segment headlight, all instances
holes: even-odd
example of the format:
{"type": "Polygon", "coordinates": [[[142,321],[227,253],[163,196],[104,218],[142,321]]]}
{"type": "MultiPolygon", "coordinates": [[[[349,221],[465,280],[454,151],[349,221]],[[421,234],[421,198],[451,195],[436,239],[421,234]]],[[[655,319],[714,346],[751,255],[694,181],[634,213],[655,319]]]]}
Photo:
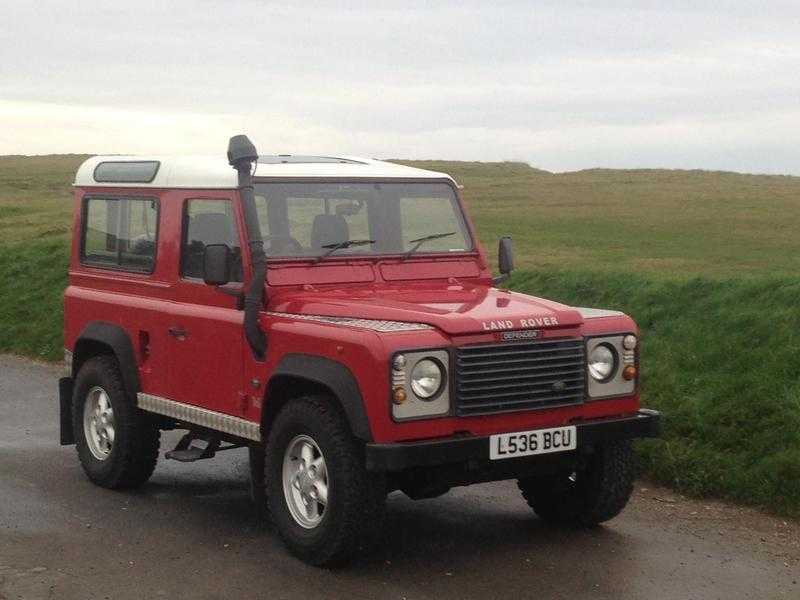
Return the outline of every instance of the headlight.
{"type": "Polygon", "coordinates": [[[608,380],[616,370],[617,360],[616,354],[609,345],[604,344],[600,344],[593,349],[589,357],[588,364],[589,372],[593,379],[600,381],[608,380]]]}
{"type": "Polygon", "coordinates": [[[416,351],[405,350],[391,358],[390,381],[391,410],[393,419],[398,422],[415,419],[430,418],[448,415],[450,411],[450,390],[448,372],[450,357],[448,349],[429,349],[416,351]]]}
{"type": "Polygon", "coordinates": [[[411,387],[415,395],[421,399],[429,399],[436,395],[442,387],[443,377],[443,371],[440,365],[434,360],[426,358],[417,362],[412,371],[411,376],[411,387]]]}

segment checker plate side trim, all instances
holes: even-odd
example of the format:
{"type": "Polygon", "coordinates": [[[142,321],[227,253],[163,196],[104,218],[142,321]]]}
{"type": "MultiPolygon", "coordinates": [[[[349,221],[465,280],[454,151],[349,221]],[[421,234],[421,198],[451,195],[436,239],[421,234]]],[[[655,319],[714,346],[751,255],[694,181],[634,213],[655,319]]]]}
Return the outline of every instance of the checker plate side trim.
{"type": "Polygon", "coordinates": [[[202,408],[182,403],[145,393],[137,393],[137,406],[143,410],[170,417],[182,421],[250,440],[261,441],[260,427],[258,423],[202,408]]]}
{"type": "Polygon", "coordinates": [[[423,323],[404,322],[385,320],[379,320],[344,317],[339,317],[290,313],[268,312],[267,314],[270,316],[309,321],[367,329],[380,332],[388,332],[409,331],[428,330],[435,329],[431,326],[423,323]]]}
{"type": "Polygon", "coordinates": [[[599,318],[625,316],[621,311],[603,309],[582,307],[576,307],[573,309],[578,311],[583,319],[599,318]]]}

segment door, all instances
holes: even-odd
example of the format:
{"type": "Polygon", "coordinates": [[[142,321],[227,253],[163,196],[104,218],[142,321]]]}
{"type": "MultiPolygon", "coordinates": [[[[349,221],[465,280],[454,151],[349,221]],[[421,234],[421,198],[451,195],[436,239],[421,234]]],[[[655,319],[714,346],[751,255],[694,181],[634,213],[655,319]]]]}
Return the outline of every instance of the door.
{"type": "Polygon", "coordinates": [[[170,387],[170,399],[238,417],[243,413],[241,386],[243,369],[242,352],[245,341],[243,327],[243,311],[237,307],[237,298],[205,283],[203,279],[203,255],[205,246],[212,244],[226,244],[232,249],[231,283],[223,288],[230,292],[241,291],[243,272],[241,254],[242,242],[238,203],[232,198],[185,198],[182,207],[182,231],[179,274],[175,297],[177,301],[170,307],[167,327],[170,349],[168,358],[170,387]]]}

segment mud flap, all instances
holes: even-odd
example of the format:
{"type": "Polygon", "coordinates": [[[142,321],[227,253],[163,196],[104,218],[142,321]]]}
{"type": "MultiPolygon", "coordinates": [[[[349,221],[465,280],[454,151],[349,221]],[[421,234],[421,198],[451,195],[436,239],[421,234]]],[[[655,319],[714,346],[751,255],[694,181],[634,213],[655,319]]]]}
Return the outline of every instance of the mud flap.
{"type": "Polygon", "coordinates": [[[60,445],[71,445],[75,444],[74,434],[72,424],[72,408],[73,380],[70,376],[59,379],[60,426],[60,445]]]}

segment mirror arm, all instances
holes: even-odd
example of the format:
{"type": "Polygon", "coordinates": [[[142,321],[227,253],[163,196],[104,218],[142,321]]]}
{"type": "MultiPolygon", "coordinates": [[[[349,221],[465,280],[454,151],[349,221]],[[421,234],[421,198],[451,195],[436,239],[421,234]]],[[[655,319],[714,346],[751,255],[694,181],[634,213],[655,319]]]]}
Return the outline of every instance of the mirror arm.
{"type": "Polygon", "coordinates": [[[244,306],[244,292],[242,286],[228,287],[228,283],[224,285],[214,285],[215,290],[221,293],[235,298],[237,302],[236,306],[238,310],[243,310],[244,306]]]}

